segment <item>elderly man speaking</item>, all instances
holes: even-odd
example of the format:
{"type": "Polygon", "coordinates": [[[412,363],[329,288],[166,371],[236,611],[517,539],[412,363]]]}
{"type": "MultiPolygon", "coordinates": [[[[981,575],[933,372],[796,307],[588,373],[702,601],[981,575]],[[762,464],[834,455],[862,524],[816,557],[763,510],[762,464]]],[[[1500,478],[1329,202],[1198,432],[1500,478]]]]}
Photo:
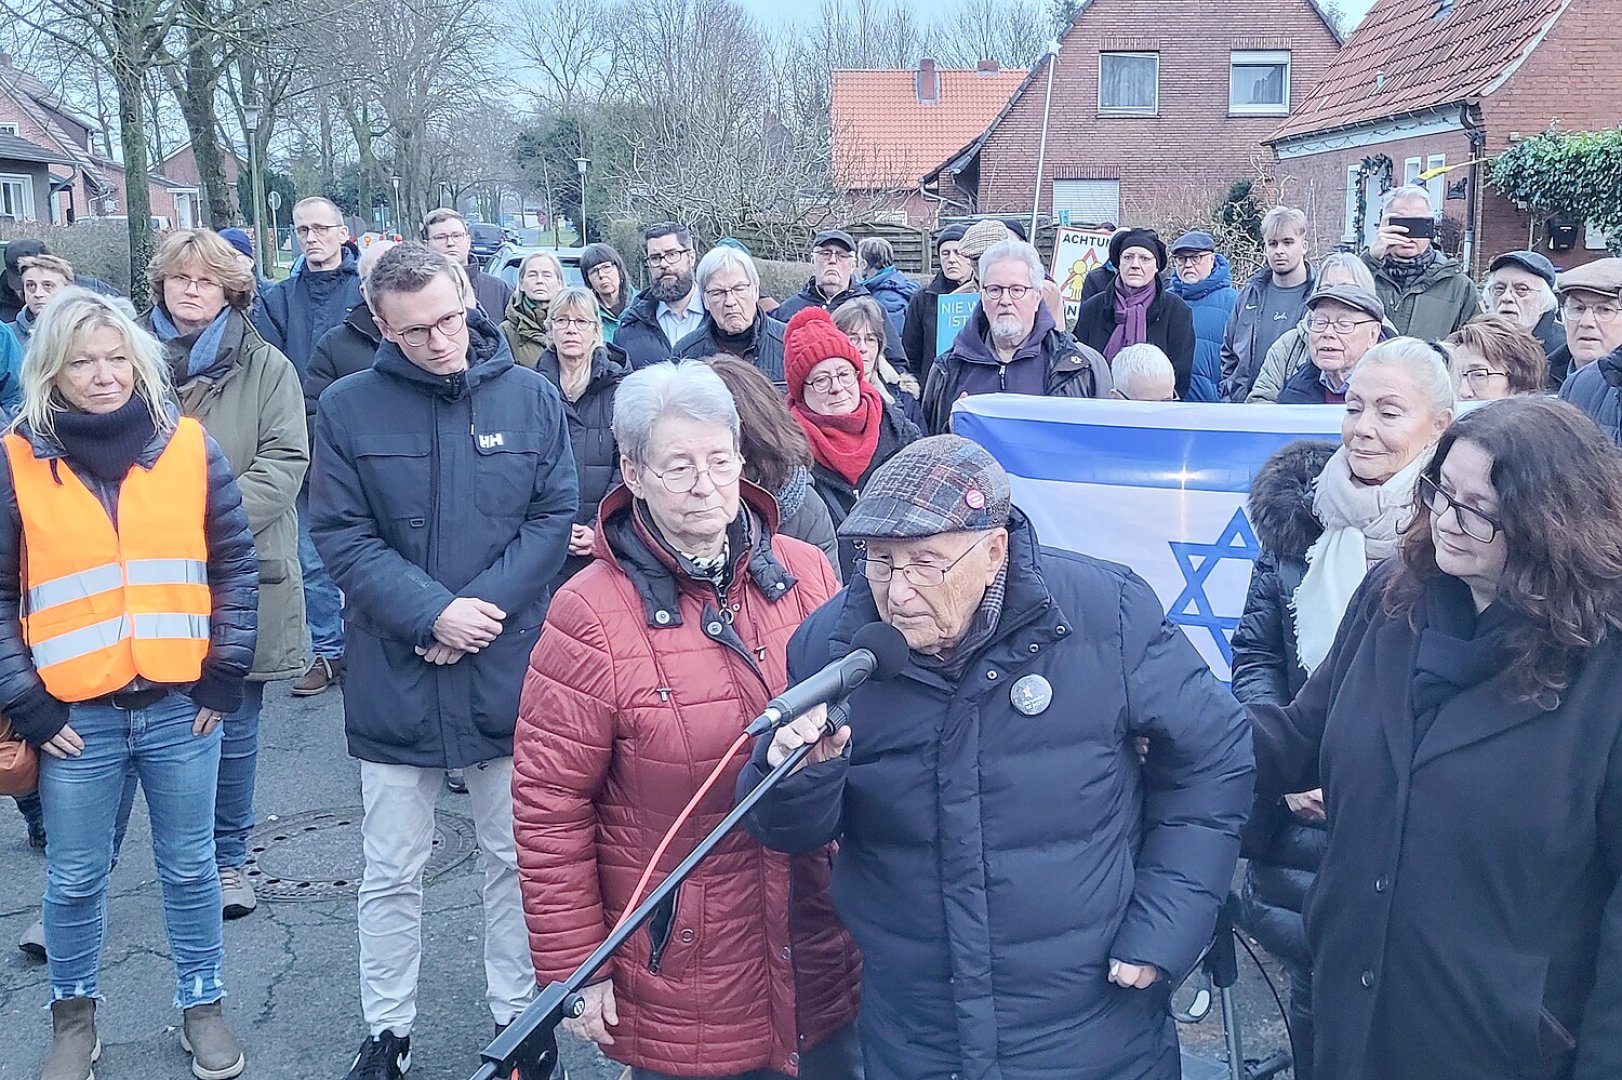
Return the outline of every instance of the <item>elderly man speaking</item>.
{"type": "Polygon", "coordinates": [[[763,844],[794,853],[840,839],[833,889],[836,908],[865,955],[860,1025],[867,1080],[1167,1080],[1181,1075],[1176,1035],[1165,1009],[1169,984],[1187,974],[1210,937],[1220,899],[1228,889],[1253,786],[1252,750],[1241,712],[1163,611],[1150,588],[1124,567],[1040,547],[1029,520],[1011,506],[1008,477],[985,449],[946,434],[913,443],[875,473],[839,532],[866,541],[857,579],[804,622],[788,647],[791,678],[802,678],[845,653],[858,629],[878,619],[902,631],[911,652],[899,678],[866,684],[849,698],[850,724],[826,736],[821,710],[761,739],[738,784],[744,794],[797,746],[816,743],[803,766],[758,804],[746,823],[763,844]],[[1149,739],[1144,761],[1134,751],[1139,736],[1149,739]]]}

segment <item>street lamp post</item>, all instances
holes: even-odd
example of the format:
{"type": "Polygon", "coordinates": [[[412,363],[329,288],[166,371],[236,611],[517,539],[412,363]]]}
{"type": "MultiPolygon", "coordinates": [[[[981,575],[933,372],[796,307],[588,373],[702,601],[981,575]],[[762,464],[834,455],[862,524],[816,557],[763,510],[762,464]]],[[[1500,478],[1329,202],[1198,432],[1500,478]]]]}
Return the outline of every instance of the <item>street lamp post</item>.
{"type": "Polygon", "coordinates": [[[1030,239],[1033,244],[1037,242],[1038,218],[1041,199],[1042,188],[1055,69],[1056,70],[1061,43],[1057,40],[1050,40],[1047,47],[1047,81],[1042,124],[1042,128],[1040,133],[1033,202],[1029,233],[1030,239]]]}
{"type": "Polygon", "coordinates": [[[251,223],[253,230],[255,255],[262,261],[266,249],[263,225],[263,215],[265,196],[262,173],[260,168],[257,138],[261,109],[254,103],[250,102],[243,105],[244,128],[248,143],[253,207],[251,223]]]}
{"type": "Polygon", "coordinates": [[[393,231],[403,237],[404,233],[401,227],[401,218],[399,205],[400,201],[400,178],[397,174],[391,176],[391,180],[393,192],[393,197],[390,208],[393,221],[393,231]]]}
{"type": "Polygon", "coordinates": [[[586,179],[590,161],[584,156],[580,156],[575,159],[580,183],[580,210],[581,218],[579,243],[583,248],[587,242],[587,229],[586,225],[587,215],[586,179]]]}

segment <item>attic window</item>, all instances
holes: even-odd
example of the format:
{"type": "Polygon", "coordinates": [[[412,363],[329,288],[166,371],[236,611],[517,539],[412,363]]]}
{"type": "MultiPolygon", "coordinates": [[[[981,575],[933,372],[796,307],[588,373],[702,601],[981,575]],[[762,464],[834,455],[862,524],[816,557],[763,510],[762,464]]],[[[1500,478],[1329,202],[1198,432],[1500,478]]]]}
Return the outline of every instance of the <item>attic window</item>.
{"type": "Polygon", "coordinates": [[[1433,17],[1433,21],[1439,21],[1444,19],[1451,13],[1454,6],[1454,0],[1439,0],[1438,8],[1433,17]]]}

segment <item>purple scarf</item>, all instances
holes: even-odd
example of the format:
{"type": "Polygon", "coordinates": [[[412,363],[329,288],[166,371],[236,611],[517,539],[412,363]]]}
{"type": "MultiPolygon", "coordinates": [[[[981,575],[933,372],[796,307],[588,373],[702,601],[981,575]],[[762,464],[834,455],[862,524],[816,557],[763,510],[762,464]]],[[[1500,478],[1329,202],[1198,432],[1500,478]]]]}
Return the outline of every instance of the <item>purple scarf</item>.
{"type": "Polygon", "coordinates": [[[1116,325],[1103,351],[1105,358],[1112,361],[1119,351],[1128,345],[1144,343],[1147,337],[1147,311],[1157,297],[1157,282],[1153,280],[1146,285],[1136,288],[1128,287],[1118,276],[1113,287],[1113,308],[1116,325]]]}

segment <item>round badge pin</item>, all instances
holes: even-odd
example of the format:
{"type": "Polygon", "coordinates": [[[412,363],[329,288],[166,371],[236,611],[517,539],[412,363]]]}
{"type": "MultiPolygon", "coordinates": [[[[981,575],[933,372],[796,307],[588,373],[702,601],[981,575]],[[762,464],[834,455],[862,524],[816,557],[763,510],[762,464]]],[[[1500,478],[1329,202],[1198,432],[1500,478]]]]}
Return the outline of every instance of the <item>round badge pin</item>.
{"type": "Polygon", "coordinates": [[[985,494],[976,488],[970,488],[965,493],[963,497],[966,504],[971,508],[976,510],[983,509],[986,504],[985,494]]]}
{"type": "Polygon", "coordinates": [[[1011,702],[1016,710],[1026,716],[1035,716],[1042,713],[1050,706],[1053,695],[1053,688],[1047,679],[1041,675],[1031,674],[1020,678],[1013,685],[1010,692],[1011,702]]]}

